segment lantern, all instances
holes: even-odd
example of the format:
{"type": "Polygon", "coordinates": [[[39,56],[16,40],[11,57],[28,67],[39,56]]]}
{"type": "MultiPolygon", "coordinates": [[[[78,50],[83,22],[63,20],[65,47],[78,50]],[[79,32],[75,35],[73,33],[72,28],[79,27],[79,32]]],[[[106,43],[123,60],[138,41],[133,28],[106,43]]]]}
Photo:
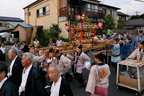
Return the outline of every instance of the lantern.
{"type": "Polygon", "coordinates": [[[70,29],[70,28],[68,24],[65,24],[65,28],[69,33],[70,29]]]}
{"type": "Polygon", "coordinates": [[[91,33],[91,37],[94,37],[95,36],[94,33],[91,33]]]}
{"type": "Polygon", "coordinates": [[[83,37],[87,37],[87,35],[85,34],[83,34],[83,37]]]}
{"type": "Polygon", "coordinates": [[[104,23],[100,22],[98,24],[98,29],[102,29],[103,24],[104,23]]]}
{"type": "Polygon", "coordinates": [[[85,23],[80,23],[80,29],[83,30],[85,29],[85,23]]]}
{"type": "Polygon", "coordinates": [[[81,20],[81,16],[79,15],[80,14],[76,15],[76,17],[79,22],[81,20]]]}

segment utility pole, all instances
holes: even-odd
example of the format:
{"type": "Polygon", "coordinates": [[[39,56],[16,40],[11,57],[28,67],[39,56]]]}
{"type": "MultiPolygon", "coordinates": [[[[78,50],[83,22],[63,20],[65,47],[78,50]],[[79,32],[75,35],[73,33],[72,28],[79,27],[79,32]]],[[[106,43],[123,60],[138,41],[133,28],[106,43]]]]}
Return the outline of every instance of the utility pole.
{"type": "Polygon", "coordinates": [[[135,12],[137,16],[139,14],[137,13],[141,13],[137,11],[135,12]]]}

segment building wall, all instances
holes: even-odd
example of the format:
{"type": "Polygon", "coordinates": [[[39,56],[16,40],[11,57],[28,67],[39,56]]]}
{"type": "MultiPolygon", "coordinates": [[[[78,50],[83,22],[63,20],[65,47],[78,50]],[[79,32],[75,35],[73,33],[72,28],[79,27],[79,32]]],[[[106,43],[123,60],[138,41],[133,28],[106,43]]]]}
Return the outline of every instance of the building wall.
{"type": "Polygon", "coordinates": [[[62,32],[61,31],[59,35],[60,37],[63,36],[63,38],[69,38],[69,34],[70,36],[69,32],[67,32],[65,28],[65,24],[69,24],[68,21],[63,21],[65,22],[60,22],[59,24],[59,28],[60,28],[62,32]]]}
{"type": "Polygon", "coordinates": [[[32,28],[26,28],[26,34],[27,42],[30,42],[32,35],[32,28]]]}
{"type": "Polygon", "coordinates": [[[12,32],[20,31],[19,32],[19,42],[22,43],[23,41],[27,41],[26,36],[26,29],[25,28],[21,26],[17,26],[17,28],[15,28],[12,32]]]}
{"type": "Polygon", "coordinates": [[[58,5],[57,7],[58,3],[58,0],[53,0],[55,1],[51,0],[45,0],[45,1],[41,3],[38,5],[34,6],[27,10],[26,8],[25,10],[25,14],[27,12],[30,12],[31,14],[32,15],[28,16],[28,13],[27,14],[25,17],[26,24],[30,24],[34,26],[43,26],[44,29],[48,29],[52,24],[58,24],[58,10],[57,12],[58,5]],[[49,5],[50,10],[50,14],[48,15],[47,15],[40,17],[37,18],[36,13],[37,9],[39,9],[46,6],[49,5]]]}

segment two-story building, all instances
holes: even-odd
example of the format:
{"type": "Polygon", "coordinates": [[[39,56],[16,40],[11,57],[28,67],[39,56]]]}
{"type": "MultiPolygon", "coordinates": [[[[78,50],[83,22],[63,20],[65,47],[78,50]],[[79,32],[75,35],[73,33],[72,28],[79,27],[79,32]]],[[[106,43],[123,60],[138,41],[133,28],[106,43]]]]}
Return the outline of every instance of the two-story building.
{"type": "Polygon", "coordinates": [[[68,25],[73,26],[73,24],[76,19],[76,15],[78,14],[82,15],[84,12],[84,14],[88,14],[89,19],[94,23],[99,23],[97,22],[102,21],[104,24],[104,17],[109,14],[111,14],[115,20],[116,22],[117,20],[117,10],[119,10],[119,8],[112,6],[107,5],[105,4],[101,4],[100,1],[96,0],[38,0],[29,5],[24,8],[25,12],[25,22],[26,24],[30,24],[34,26],[43,26],[44,29],[48,29],[52,24],[58,24],[58,25],[62,32],[58,35],[60,36],[64,36],[62,37],[67,38],[69,37],[71,33],[68,33],[65,29],[65,24],[70,24],[68,25]]]}

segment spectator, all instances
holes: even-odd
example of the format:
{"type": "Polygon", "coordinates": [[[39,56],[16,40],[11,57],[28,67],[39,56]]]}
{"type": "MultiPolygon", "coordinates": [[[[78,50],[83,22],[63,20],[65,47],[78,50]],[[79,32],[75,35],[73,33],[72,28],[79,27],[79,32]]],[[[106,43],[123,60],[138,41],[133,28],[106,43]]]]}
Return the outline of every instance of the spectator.
{"type": "Polygon", "coordinates": [[[22,60],[22,64],[24,68],[22,73],[22,77],[21,80],[22,80],[21,84],[19,88],[19,92],[20,96],[48,96],[48,95],[42,84],[40,75],[37,69],[32,66],[33,56],[33,54],[26,52],[28,53],[23,53],[22,60]]]}
{"type": "Polygon", "coordinates": [[[124,38],[125,40],[129,40],[130,43],[132,43],[132,39],[129,33],[130,32],[126,32],[126,36],[124,38]]]}
{"type": "Polygon", "coordinates": [[[22,49],[23,53],[28,52],[29,52],[29,49],[27,43],[26,45],[26,41],[24,41],[23,44],[24,48],[22,49]]]}
{"type": "Polygon", "coordinates": [[[108,28],[107,34],[108,39],[109,38],[111,34],[112,28],[111,28],[109,30],[108,28]]]}
{"type": "Polygon", "coordinates": [[[34,46],[37,47],[39,43],[39,40],[38,42],[37,37],[34,42],[34,46]]]}
{"type": "Polygon", "coordinates": [[[139,32],[138,36],[134,39],[133,46],[134,51],[136,49],[137,49],[138,46],[137,45],[138,41],[144,40],[144,36],[143,36],[142,32],[139,32]]]}
{"type": "Polygon", "coordinates": [[[1,62],[0,63],[0,96],[19,96],[18,93],[18,91],[15,85],[9,81],[7,77],[8,67],[5,63],[1,62]]]}
{"type": "Polygon", "coordinates": [[[8,52],[8,56],[11,61],[12,59],[12,61],[9,68],[8,77],[11,82],[16,85],[17,88],[19,88],[21,81],[20,77],[21,77],[22,72],[23,68],[21,63],[21,59],[20,56],[19,58],[15,49],[10,49],[8,52]]]}
{"type": "Polygon", "coordinates": [[[112,32],[111,31],[110,40],[114,40],[114,39],[116,35],[116,33],[112,32]]]}
{"type": "Polygon", "coordinates": [[[60,70],[58,66],[56,65],[50,65],[48,71],[48,75],[51,81],[53,81],[50,91],[50,92],[49,96],[73,96],[73,94],[69,84],[66,80],[67,79],[62,78],[60,75],[60,70]]]}
{"type": "Polygon", "coordinates": [[[102,36],[103,40],[107,39],[106,38],[106,36],[104,32],[102,36]]]}
{"type": "Polygon", "coordinates": [[[2,51],[3,55],[3,60],[1,61],[5,61],[5,48],[3,43],[2,42],[0,50],[2,51]]]}
{"type": "Polygon", "coordinates": [[[49,42],[48,47],[52,47],[55,43],[54,44],[52,39],[49,39],[49,42]]]}
{"type": "Polygon", "coordinates": [[[60,36],[56,42],[56,45],[59,46],[61,46],[63,42],[62,41],[61,39],[60,41],[60,36]]]}
{"type": "Polygon", "coordinates": [[[121,34],[119,31],[118,36],[119,39],[121,35],[121,34]]]}
{"type": "Polygon", "coordinates": [[[18,53],[17,43],[13,43],[15,44],[12,46],[12,49],[15,49],[17,51],[17,55],[18,53]]]}

